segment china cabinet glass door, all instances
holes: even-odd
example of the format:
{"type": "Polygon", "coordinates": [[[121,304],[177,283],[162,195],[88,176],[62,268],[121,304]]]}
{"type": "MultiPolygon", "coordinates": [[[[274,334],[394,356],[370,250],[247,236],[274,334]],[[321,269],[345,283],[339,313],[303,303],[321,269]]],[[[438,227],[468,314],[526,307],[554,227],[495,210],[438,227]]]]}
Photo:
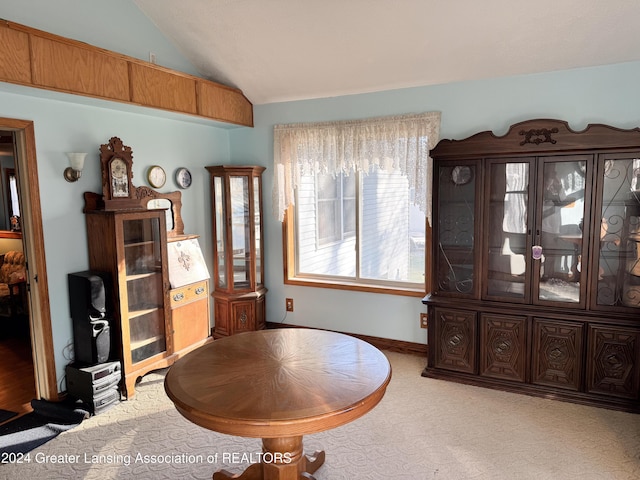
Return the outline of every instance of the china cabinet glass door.
{"type": "Polygon", "coordinates": [[[535,244],[532,248],[532,258],[536,260],[534,268],[536,284],[535,297],[538,303],[564,303],[584,305],[586,289],[586,271],[588,266],[582,264],[583,252],[587,248],[588,217],[589,211],[584,199],[589,197],[591,190],[587,188],[591,167],[590,156],[575,156],[573,157],[549,157],[540,160],[538,178],[537,222],[535,244]]]}
{"type": "Polygon", "coordinates": [[[531,231],[529,211],[531,211],[531,172],[533,161],[519,160],[511,162],[507,160],[487,162],[487,170],[488,196],[486,214],[487,221],[485,235],[487,247],[486,258],[487,271],[484,297],[490,299],[505,299],[518,302],[530,302],[530,281],[528,273],[531,265],[530,245],[531,231]]]}
{"type": "Polygon", "coordinates": [[[164,297],[161,232],[160,227],[160,221],[158,217],[152,218],[124,219],[122,224],[124,247],[125,278],[127,295],[127,306],[131,362],[135,364],[162,352],[166,351],[166,339],[164,309],[164,297]]]}
{"type": "Polygon", "coordinates": [[[519,303],[584,305],[586,289],[586,265],[582,265],[583,250],[586,246],[584,230],[588,228],[588,211],[585,205],[586,176],[590,174],[590,156],[550,157],[487,160],[484,237],[486,246],[484,261],[486,272],[483,295],[485,299],[519,303]]]}
{"type": "Polygon", "coordinates": [[[437,251],[435,260],[436,264],[436,287],[438,291],[452,294],[469,296],[475,292],[476,259],[476,224],[475,217],[477,181],[477,164],[462,164],[458,165],[442,165],[437,168],[438,194],[437,201],[438,220],[436,233],[437,251]]]}
{"type": "Polygon", "coordinates": [[[597,251],[597,269],[598,269],[595,304],[601,308],[622,307],[640,307],[640,152],[634,155],[624,154],[609,154],[600,159],[598,175],[602,185],[598,211],[600,222],[596,245],[597,251]]]}
{"type": "Polygon", "coordinates": [[[214,215],[214,236],[216,244],[215,249],[216,253],[215,284],[215,288],[220,289],[226,289],[228,286],[227,278],[226,249],[226,214],[225,195],[224,178],[220,176],[214,176],[213,181],[214,215]]]}
{"type": "Polygon", "coordinates": [[[260,174],[263,169],[250,167],[216,166],[206,168],[211,172],[213,208],[214,215],[213,224],[216,264],[214,279],[214,290],[232,292],[254,290],[263,284],[263,275],[261,224],[261,181],[260,174]]]}
{"type": "Polygon", "coordinates": [[[251,271],[251,235],[250,231],[252,224],[249,210],[250,206],[249,199],[249,176],[234,176],[229,177],[230,202],[231,222],[231,231],[233,254],[233,289],[249,288],[251,271]]]}

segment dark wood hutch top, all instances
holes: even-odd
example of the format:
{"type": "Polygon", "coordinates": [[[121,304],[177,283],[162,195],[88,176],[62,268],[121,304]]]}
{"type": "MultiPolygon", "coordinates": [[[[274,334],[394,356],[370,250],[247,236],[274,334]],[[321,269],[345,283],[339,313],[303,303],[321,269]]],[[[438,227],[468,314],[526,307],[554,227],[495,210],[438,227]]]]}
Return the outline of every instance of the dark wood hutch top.
{"type": "Polygon", "coordinates": [[[461,140],[445,139],[441,140],[431,152],[432,157],[445,157],[454,156],[458,158],[476,158],[488,155],[506,155],[515,154],[520,155],[527,152],[538,153],[549,153],[582,150],[611,150],[629,148],[636,148],[640,146],[640,128],[628,129],[623,129],[601,124],[590,124],[583,130],[573,130],[566,121],[551,119],[536,119],[513,124],[505,135],[499,136],[490,131],[481,132],[461,140]]]}

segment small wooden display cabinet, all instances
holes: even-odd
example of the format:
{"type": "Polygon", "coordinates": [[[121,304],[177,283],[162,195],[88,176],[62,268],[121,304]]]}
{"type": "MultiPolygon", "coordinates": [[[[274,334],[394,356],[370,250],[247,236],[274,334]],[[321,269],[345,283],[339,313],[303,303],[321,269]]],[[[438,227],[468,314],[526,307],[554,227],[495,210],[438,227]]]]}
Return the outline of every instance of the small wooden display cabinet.
{"type": "Polygon", "coordinates": [[[215,339],[245,331],[259,330],[265,328],[265,295],[267,291],[264,285],[262,222],[262,182],[261,177],[264,167],[256,166],[207,166],[210,176],[212,210],[213,214],[213,244],[214,254],[213,291],[215,325],[213,335],[215,339]]]}
{"type": "Polygon", "coordinates": [[[132,397],[137,379],[152,370],[171,365],[172,339],[168,321],[170,317],[168,296],[169,288],[167,266],[165,215],[163,211],[115,211],[95,210],[86,212],[90,269],[109,273],[113,281],[111,302],[113,306],[112,357],[123,361],[124,393],[127,397],[132,397]]]}
{"type": "Polygon", "coordinates": [[[184,235],[184,226],[181,216],[181,195],[179,191],[163,194],[147,187],[135,187],[132,182],[132,151],[114,136],[109,143],[101,146],[101,157],[103,190],[102,195],[91,192],[84,193],[90,269],[109,273],[112,279],[110,303],[113,307],[111,338],[111,359],[121,361],[123,369],[123,393],[128,399],[134,395],[136,382],[148,372],[169,366],[179,357],[209,341],[209,324],[208,273],[195,236],[184,235]],[[187,276],[180,270],[190,270],[187,276]]]}

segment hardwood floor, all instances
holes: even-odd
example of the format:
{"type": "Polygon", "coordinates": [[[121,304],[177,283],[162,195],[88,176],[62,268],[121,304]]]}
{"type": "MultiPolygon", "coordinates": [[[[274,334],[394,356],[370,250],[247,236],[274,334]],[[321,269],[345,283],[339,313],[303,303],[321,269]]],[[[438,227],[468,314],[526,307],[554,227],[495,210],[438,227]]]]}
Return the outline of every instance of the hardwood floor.
{"type": "Polygon", "coordinates": [[[29,333],[23,322],[21,322],[22,328],[10,328],[6,322],[13,322],[8,318],[0,318],[0,376],[0,408],[22,414],[32,410],[30,403],[36,396],[34,371],[29,333]]]}

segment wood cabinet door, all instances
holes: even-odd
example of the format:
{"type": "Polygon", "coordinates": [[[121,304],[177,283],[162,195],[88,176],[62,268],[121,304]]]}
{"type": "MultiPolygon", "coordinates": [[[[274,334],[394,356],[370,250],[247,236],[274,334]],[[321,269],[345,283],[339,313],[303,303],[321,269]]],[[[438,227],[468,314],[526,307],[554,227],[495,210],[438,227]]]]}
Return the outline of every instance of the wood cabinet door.
{"type": "Polygon", "coordinates": [[[509,316],[501,315],[482,314],[480,321],[480,375],[487,377],[523,382],[526,380],[526,362],[527,354],[526,331],[526,317],[509,316]]]}
{"type": "Polygon", "coordinates": [[[587,378],[587,392],[634,399],[639,398],[640,370],[638,363],[640,356],[640,330],[590,325],[588,335],[589,340],[587,359],[588,363],[587,378]]]}
{"type": "Polygon", "coordinates": [[[206,339],[209,335],[209,314],[208,291],[207,280],[189,285],[171,291],[171,309],[172,325],[173,353],[190,347],[206,339]]]}
{"type": "Polygon", "coordinates": [[[197,93],[197,105],[199,114],[208,117],[248,126],[253,126],[253,114],[252,105],[244,96],[241,91],[206,81],[200,80],[196,83],[197,93]]]}
{"type": "Polygon", "coordinates": [[[579,391],[581,387],[583,348],[583,324],[551,320],[534,319],[533,330],[533,344],[532,383],[535,384],[575,391],[579,391]]]}
{"type": "Polygon", "coordinates": [[[245,302],[236,302],[232,303],[232,315],[233,333],[237,333],[255,330],[255,302],[251,301],[245,302]]]}
{"type": "Polygon", "coordinates": [[[443,369],[467,373],[476,373],[476,347],[477,337],[476,316],[475,312],[435,307],[434,312],[435,342],[431,343],[435,349],[434,366],[443,369]]]}
{"type": "Polygon", "coordinates": [[[160,67],[130,63],[131,87],[131,100],[138,104],[193,114],[197,113],[196,100],[196,83],[194,79],[188,76],[181,76],[160,67]]]}
{"type": "Polygon", "coordinates": [[[129,101],[129,76],[127,60],[89,48],[85,48],[33,35],[31,39],[33,83],[38,86],[74,93],[91,96],[125,101],[129,101]]]}
{"type": "Polygon", "coordinates": [[[29,38],[28,34],[0,25],[0,43],[4,46],[0,51],[0,80],[25,84],[31,83],[31,73],[29,49],[29,38]]]}

